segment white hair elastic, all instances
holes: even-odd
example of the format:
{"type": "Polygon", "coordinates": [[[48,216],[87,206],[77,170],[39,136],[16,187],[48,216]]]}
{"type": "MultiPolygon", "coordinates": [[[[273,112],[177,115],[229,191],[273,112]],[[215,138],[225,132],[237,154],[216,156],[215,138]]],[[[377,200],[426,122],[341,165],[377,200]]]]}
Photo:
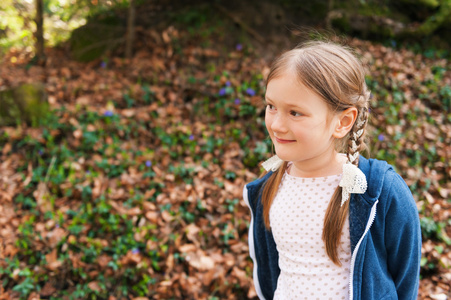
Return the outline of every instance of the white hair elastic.
{"type": "MultiPolygon", "coordinates": [[[[350,197],[350,193],[362,194],[366,192],[367,188],[367,182],[365,174],[355,165],[348,162],[343,165],[343,175],[339,185],[342,189],[342,196],[341,207],[350,197]]],[[[358,152],[355,153],[358,154],[358,152]]]]}
{"type": "Polygon", "coordinates": [[[285,162],[276,155],[275,155],[273,156],[264,162],[262,163],[262,167],[267,171],[275,171],[285,162]]]}

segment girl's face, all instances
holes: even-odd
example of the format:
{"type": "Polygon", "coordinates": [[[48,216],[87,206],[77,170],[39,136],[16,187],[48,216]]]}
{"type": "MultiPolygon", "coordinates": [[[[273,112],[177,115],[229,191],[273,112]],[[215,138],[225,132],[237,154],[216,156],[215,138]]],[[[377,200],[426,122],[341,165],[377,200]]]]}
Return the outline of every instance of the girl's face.
{"type": "Polygon", "coordinates": [[[320,96],[301,84],[294,74],[287,73],[273,79],[267,84],[266,99],[266,110],[265,121],[267,129],[275,146],[276,154],[282,159],[286,161],[292,161],[298,169],[313,169],[320,164],[326,162],[336,153],[334,149],[334,130],[337,125],[338,117],[333,114],[326,103],[320,96]]]}

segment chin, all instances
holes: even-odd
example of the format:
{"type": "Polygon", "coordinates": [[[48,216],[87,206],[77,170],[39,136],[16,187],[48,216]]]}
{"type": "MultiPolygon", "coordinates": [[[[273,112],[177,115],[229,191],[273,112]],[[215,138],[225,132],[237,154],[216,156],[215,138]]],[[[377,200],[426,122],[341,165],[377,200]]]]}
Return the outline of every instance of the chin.
{"type": "Polygon", "coordinates": [[[285,151],[278,150],[280,151],[278,151],[277,147],[275,150],[276,155],[281,159],[285,161],[291,161],[292,159],[291,155],[286,153],[285,152],[285,151]]]}

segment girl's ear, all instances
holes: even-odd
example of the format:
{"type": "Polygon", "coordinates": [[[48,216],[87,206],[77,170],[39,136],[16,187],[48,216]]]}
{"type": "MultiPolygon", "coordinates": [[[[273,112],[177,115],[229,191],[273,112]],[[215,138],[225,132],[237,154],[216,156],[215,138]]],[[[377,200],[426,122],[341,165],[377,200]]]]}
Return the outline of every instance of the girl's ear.
{"type": "Polygon", "coordinates": [[[334,129],[333,136],[336,138],[343,138],[352,128],[357,117],[358,113],[358,111],[356,107],[351,107],[341,112],[338,116],[338,121],[336,124],[335,131],[334,129]]]}

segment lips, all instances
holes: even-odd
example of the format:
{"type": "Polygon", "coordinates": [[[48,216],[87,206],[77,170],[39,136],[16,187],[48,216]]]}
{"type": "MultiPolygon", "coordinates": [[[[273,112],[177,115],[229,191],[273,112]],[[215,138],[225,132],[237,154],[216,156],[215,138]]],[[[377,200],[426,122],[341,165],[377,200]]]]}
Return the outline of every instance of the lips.
{"type": "Polygon", "coordinates": [[[277,142],[282,144],[291,143],[295,142],[295,140],[287,140],[281,139],[277,137],[275,137],[275,138],[277,142]]]}

